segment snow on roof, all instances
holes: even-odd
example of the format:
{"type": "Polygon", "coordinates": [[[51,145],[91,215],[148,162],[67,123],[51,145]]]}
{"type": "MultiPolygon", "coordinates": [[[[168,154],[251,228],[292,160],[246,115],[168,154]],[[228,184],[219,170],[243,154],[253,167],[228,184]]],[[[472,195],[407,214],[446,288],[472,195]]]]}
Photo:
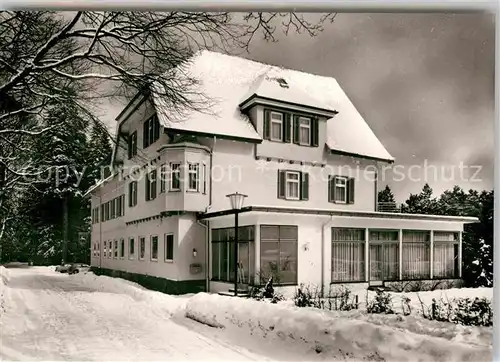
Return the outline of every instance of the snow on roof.
{"type": "Polygon", "coordinates": [[[161,99],[155,99],[159,119],[163,126],[174,129],[257,140],[262,140],[247,116],[243,115],[238,107],[244,100],[255,93],[267,97],[339,112],[336,116],[328,120],[326,143],[329,149],[336,151],[388,160],[394,160],[359,113],[335,79],[269,65],[234,56],[207,51],[201,51],[194,56],[188,66],[189,75],[198,79],[201,83],[199,91],[214,101],[211,111],[215,115],[198,112],[193,112],[182,121],[171,124],[162,113],[161,99]],[[290,88],[282,88],[274,78],[283,78],[290,88]]]}

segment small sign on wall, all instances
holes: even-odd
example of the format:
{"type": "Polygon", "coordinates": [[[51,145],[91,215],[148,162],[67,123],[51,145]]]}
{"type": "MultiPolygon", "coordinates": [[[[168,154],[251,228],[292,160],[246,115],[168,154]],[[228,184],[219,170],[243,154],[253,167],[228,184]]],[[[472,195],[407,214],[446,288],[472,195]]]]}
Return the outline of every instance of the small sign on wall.
{"type": "Polygon", "coordinates": [[[193,263],[189,265],[190,270],[190,274],[198,274],[202,272],[202,265],[199,263],[193,263]]]}

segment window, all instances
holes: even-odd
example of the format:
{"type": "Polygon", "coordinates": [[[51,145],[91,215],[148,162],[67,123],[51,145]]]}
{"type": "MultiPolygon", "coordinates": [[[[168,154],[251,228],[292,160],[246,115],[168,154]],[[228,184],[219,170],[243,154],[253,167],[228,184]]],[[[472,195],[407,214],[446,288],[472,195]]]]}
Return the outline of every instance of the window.
{"type": "Polygon", "coordinates": [[[145,180],[146,201],[154,200],[156,198],[157,186],[157,171],[153,169],[148,175],[145,180]]]}
{"type": "Polygon", "coordinates": [[[180,163],[171,163],[170,166],[171,174],[171,176],[170,181],[171,179],[170,191],[176,191],[180,190],[180,163]]]}
{"type": "Polygon", "coordinates": [[[290,200],[308,200],[309,186],[309,174],[304,172],[296,171],[278,170],[278,198],[290,200]]]}
{"type": "Polygon", "coordinates": [[[121,216],[124,216],[125,214],[125,194],[123,194],[120,196],[121,200],[121,216]]]}
{"type": "Polygon", "coordinates": [[[115,219],[116,217],[116,199],[112,199],[110,202],[110,219],[115,219]]]}
{"type": "Polygon", "coordinates": [[[123,259],[125,255],[125,242],[123,238],[121,238],[120,241],[120,258],[122,258],[123,259]]]}
{"type": "Polygon", "coordinates": [[[107,253],[107,249],[106,245],[107,243],[105,240],[103,243],[103,257],[106,258],[107,253]]]}
{"type": "Polygon", "coordinates": [[[102,204],[100,208],[101,210],[101,218],[102,222],[105,222],[106,221],[105,214],[105,204],[102,204]]]}
{"type": "Polygon", "coordinates": [[[130,136],[128,140],[128,159],[130,159],[137,155],[137,131],[134,131],[130,136]]]}
{"type": "Polygon", "coordinates": [[[132,237],[130,237],[129,240],[129,259],[134,259],[135,253],[135,239],[132,237]]]}
{"type": "Polygon", "coordinates": [[[199,191],[199,165],[190,163],[188,165],[188,191],[199,191]]]}
{"type": "Polygon", "coordinates": [[[409,280],[420,279],[426,279],[430,278],[430,232],[426,231],[415,231],[403,230],[403,237],[402,235],[403,247],[402,252],[403,256],[402,263],[403,279],[409,280]]]}
{"type": "Polygon", "coordinates": [[[122,197],[121,195],[117,198],[116,199],[116,213],[117,217],[119,217],[123,216],[122,211],[122,197]]]}
{"type": "Polygon", "coordinates": [[[365,229],[341,228],[331,228],[332,252],[332,269],[331,282],[337,282],[365,281],[365,229]]]}
{"type": "Polygon", "coordinates": [[[165,256],[165,261],[173,261],[174,245],[174,235],[172,234],[165,234],[164,244],[165,256]]]}
{"type": "Polygon", "coordinates": [[[294,115],[293,118],[293,127],[294,133],[293,138],[293,142],[298,145],[305,146],[318,147],[319,129],[319,122],[317,118],[308,116],[294,115]]]}
{"type": "Polygon", "coordinates": [[[114,257],[115,259],[118,258],[118,241],[116,240],[114,240],[114,257]]]}
{"type": "Polygon", "coordinates": [[[96,246],[97,250],[97,255],[99,258],[100,254],[100,244],[98,241],[96,246]]]}
{"type": "Polygon", "coordinates": [[[383,230],[378,230],[374,229],[369,231],[369,266],[370,280],[382,281],[395,280],[399,279],[399,231],[383,230]]]}
{"type": "Polygon", "coordinates": [[[434,240],[433,271],[433,278],[459,278],[459,236],[458,232],[443,232],[435,231],[433,236],[434,240]]]}
{"type": "Polygon", "coordinates": [[[158,236],[151,236],[151,260],[153,261],[157,261],[158,259],[158,236]]]}
{"type": "Polygon", "coordinates": [[[140,237],[140,244],[139,259],[142,260],[145,258],[145,237],[140,237]]]}
{"type": "Polygon", "coordinates": [[[338,203],[354,204],[354,199],[355,179],[341,176],[329,176],[328,187],[328,198],[329,202],[338,203]]]}
{"type": "MultiPolygon", "coordinates": [[[[228,228],[212,229],[211,236],[212,270],[212,280],[234,282],[235,261],[234,256],[234,227],[228,228]]],[[[245,284],[253,282],[255,271],[254,267],[255,263],[255,253],[254,244],[255,226],[252,225],[248,226],[240,226],[238,229],[238,281],[245,284]]]]}
{"type": "Polygon", "coordinates": [[[311,145],[311,118],[299,117],[299,144],[302,145],[311,145]]]}
{"type": "Polygon", "coordinates": [[[276,141],[283,141],[283,114],[281,113],[275,112],[271,112],[271,137],[270,135],[271,140],[276,141]]]}
{"type": "Polygon", "coordinates": [[[108,252],[108,258],[111,259],[112,257],[112,242],[113,241],[109,240],[108,245],[109,245],[108,252]]]}
{"type": "Polygon", "coordinates": [[[298,242],[298,226],[269,226],[261,225],[261,252],[260,256],[261,262],[261,271],[266,275],[273,275],[278,282],[277,284],[297,284],[297,264],[298,242]]]}
{"type": "Polygon", "coordinates": [[[132,207],[137,205],[137,188],[138,184],[137,181],[134,181],[129,183],[129,207],[132,207]]]}
{"type": "Polygon", "coordinates": [[[162,193],[166,192],[167,173],[167,168],[165,164],[160,166],[160,191],[158,192],[162,193]]]}
{"type": "Polygon", "coordinates": [[[95,210],[95,217],[96,223],[99,223],[99,207],[96,207],[95,210]]]}
{"type": "Polygon", "coordinates": [[[143,148],[147,148],[148,147],[159,139],[160,127],[159,121],[157,115],[155,114],[150,118],[146,121],[144,122],[143,127],[143,148]]]}

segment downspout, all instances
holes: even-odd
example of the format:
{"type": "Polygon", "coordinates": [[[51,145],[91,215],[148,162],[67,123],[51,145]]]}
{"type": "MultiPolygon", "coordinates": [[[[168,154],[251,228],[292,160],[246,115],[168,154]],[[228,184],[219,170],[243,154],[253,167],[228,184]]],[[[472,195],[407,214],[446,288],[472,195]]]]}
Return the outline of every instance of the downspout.
{"type": "Polygon", "coordinates": [[[325,242],[326,244],[325,237],[325,231],[326,227],[333,222],[334,215],[331,215],[329,220],[326,222],[322,224],[321,231],[321,296],[324,297],[325,293],[324,287],[325,275],[324,271],[325,263],[325,242]]]}
{"type": "MultiPolygon", "coordinates": [[[[205,272],[206,292],[209,292],[210,281],[209,280],[210,244],[209,240],[210,234],[209,236],[210,225],[209,221],[203,222],[197,220],[197,224],[205,228],[205,272]]],[[[212,180],[213,160],[213,151],[215,147],[216,141],[216,135],[213,138],[213,143],[209,153],[209,176],[210,174],[208,186],[209,200],[209,204],[205,210],[206,213],[211,207],[213,198],[212,193],[213,182],[212,180]]]]}

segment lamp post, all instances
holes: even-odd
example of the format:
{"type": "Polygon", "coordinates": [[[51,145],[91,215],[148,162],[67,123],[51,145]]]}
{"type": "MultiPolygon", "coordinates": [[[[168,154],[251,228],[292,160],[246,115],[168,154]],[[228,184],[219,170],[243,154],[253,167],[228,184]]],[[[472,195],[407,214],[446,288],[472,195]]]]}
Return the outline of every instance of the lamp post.
{"type": "Polygon", "coordinates": [[[234,234],[234,244],[235,242],[234,251],[234,295],[237,296],[238,288],[238,228],[238,222],[239,210],[243,207],[244,199],[248,196],[243,194],[236,192],[231,194],[226,195],[230,201],[231,208],[235,213],[235,221],[234,225],[235,230],[234,234]]]}

